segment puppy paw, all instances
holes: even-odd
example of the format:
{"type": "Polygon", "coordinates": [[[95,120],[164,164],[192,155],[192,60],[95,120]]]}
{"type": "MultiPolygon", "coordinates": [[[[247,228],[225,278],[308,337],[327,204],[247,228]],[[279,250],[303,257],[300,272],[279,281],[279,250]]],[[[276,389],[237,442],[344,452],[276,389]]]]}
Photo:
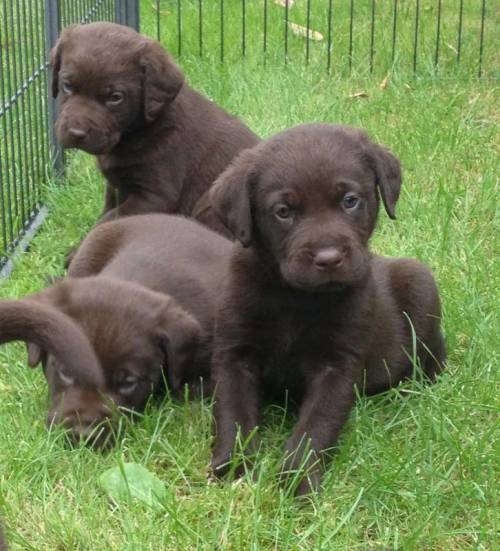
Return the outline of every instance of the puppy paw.
{"type": "Polygon", "coordinates": [[[209,469],[209,479],[215,480],[220,479],[224,477],[229,473],[231,465],[231,455],[226,455],[222,456],[213,456],[209,469]]]}

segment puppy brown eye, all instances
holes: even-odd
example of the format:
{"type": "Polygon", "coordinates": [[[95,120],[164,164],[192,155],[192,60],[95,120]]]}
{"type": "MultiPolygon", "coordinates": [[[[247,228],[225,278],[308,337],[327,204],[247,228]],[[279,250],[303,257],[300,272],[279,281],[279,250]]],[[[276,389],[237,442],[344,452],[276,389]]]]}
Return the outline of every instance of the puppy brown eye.
{"type": "Polygon", "coordinates": [[[124,94],[123,94],[119,92],[113,92],[113,93],[109,95],[106,101],[108,105],[114,106],[118,105],[123,102],[124,98],[124,94]]]}
{"type": "Polygon", "coordinates": [[[286,205],[284,204],[279,204],[274,207],[273,212],[274,214],[279,220],[284,221],[290,220],[292,218],[293,214],[292,210],[286,205]]]}
{"type": "Polygon", "coordinates": [[[63,81],[61,85],[62,92],[67,95],[69,95],[73,93],[74,89],[72,85],[68,82],[67,81],[63,81]]]}
{"type": "Polygon", "coordinates": [[[138,379],[133,376],[129,376],[124,379],[121,382],[119,386],[119,390],[120,394],[127,396],[132,394],[136,389],[138,385],[138,379]]]}
{"type": "Polygon", "coordinates": [[[344,208],[349,210],[354,208],[358,205],[359,201],[359,197],[352,193],[349,193],[344,196],[343,200],[343,204],[344,208]]]}

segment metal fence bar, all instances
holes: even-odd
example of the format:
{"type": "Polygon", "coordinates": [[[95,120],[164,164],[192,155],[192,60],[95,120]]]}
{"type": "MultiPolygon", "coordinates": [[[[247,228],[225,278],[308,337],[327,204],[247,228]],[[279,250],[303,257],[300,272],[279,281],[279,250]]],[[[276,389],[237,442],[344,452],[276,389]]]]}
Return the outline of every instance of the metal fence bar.
{"type": "Polygon", "coordinates": [[[349,61],[349,72],[353,71],[352,70],[353,60],[352,53],[353,55],[353,39],[354,17],[354,0],[350,0],[350,6],[349,29],[349,53],[348,57],[349,61]]]}
{"type": "Polygon", "coordinates": [[[268,21],[268,0],[264,0],[264,4],[263,25],[263,44],[264,64],[266,61],[267,47],[267,43],[268,21]]]}
{"type": "MultiPolygon", "coordinates": [[[[58,142],[55,131],[55,122],[57,118],[58,106],[49,89],[48,96],[49,124],[49,141],[51,153],[52,163],[55,170],[56,174],[61,175],[64,169],[64,151],[58,142]]],[[[47,58],[49,58],[51,50],[55,45],[59,35],[59,23],[60,19],[59,4],[58,0],[46,0],[45,5],[45,21],[47,58]]]]}
{"type": "Polygon", "coordinates": [[[413,72],[416,73],[417,67],[417,62],[418,40],[419,27],[420,7],[420,1],[416,0],[415,11],[415,24],[414,37],[413,60],[413,72]]]}
{"type": "Polygon", "coordinates": [[[434,63],[436,67],[438,66],[439,58],[440,37],[441,25],[441,16],[442,4],[442,0],[438,0],[437,12],[436,35],[436,39],[435,56],[434,63]]]}
{"type": "Polygon", "coordinates": [[[181,4],[181,0],[178,0],[177,5],[177,34],[178,42],[177,46],[178,56],[180,57],[182,53],[182,19],[181,4]]]}
{"type": "Polygon", "coordinates": [[[199,56],[201,57],[203,54],[203,11],[202,0],[199,0],[198,9],[198,20],[199,24],[198,28],[199,56]]]}
{"type": "Polygon", "coordinates": [[[306,65],[310,64],[309,63],[310,53],[310,44],[311,22],[311,0],[307,0],[306,13],[306,65]]]}
{"type": "MultiPolygon", "coordinates": [[[[139,5],[139,0],[114,0],[115,8],[115,21],[118,23],[129,26],[139,31],[140,24],[139,5]]],[[[159,21],[160,15],[159,2],[157,2],[157,17],[159,21]]],[[[102,0],[96,3],[97,8],[101,7],[103,3],[102,0]]],[[[91,14],[92,10],[87,10],[87,14],[91,14]]]]}
{"type": "Polygon", "coordinates": [[[478,70],[478,77],[482,77],[482,66],[483,62],[484,44],[484,32],[486,12],[486,0],[482,0],[481,14],[480,37],[479,55],[478,70]]]}
{"type": "Polygon", "coordinates": [[[332,14],[333,4],[332,0],[329,0],[328,5],[328,20],[327,43],[327,70],[329,73],[331,68],[332,54],[332,14]]]}
{"type": "Polygon", "coordinates": [[[224,0],[220,0],[220,60],[222,64],[224,61],[224,0]]]}
{"type": "Polygon", "coordinates": [[[395,60],[396,47],[397,27],[397,16],[398,0],[394,0],[393,13],[392,37],[392,51],[391,56],[392,64],[394,64],[395,60]]]}
{"type": "Polygon", "coordinates": [[[374,56],[375,36],[375,0],[372,0],[371,11],[371,21],[370,44],[370,58],[369,67],[370,73],[373,73],[374,56]]]}
{"type": "Polygon", "coordinates": [[[288,62],[288,34],[289,24],[288,26],[289,20],[289,1],[285,0],[285,16],[284,37],[284,48],[285,64],[289,63],[288,62]]]}
{"type": "Polygon", "coordinates": [[[246,55],[246,4],[245,0],[241,0],[242,4],[242,38],[241,42],[242,56],[245,57],[246,55]]]}
{"type": "Polygon", "coordinates": [[[459,13],[459,17],[457,35],[457,58],[456,56],[457,63],[460,63],[460,59],[462,40],[463,18],[463,0],[460,0],[459,13]]]}
{"type": "Polygon", "coordinates": [[[161,21],[160,14],[160,0],[156,0],[156,13],[158,14],[156,18],[156,37],[159,42],[160,40],[161,32],[160,25],[160,19],[161,21]]]}

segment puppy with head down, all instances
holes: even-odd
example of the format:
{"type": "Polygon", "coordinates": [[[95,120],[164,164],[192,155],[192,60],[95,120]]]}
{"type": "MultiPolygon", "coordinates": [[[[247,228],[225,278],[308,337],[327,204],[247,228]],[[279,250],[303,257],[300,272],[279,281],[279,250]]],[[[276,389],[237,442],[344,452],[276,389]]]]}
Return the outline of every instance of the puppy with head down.
{"type": "MultiPolygon", "coordinates": [[[[60,99],[60,110],[56,124],[57,138],[64,147],[80,149],[97,156],[99,166],[107,181],[106,201],[102,221],[121,216],[153,212],[178,213],[191,216],[195,205],[237,152],[258,142],[258,137],[238,119],[230,115],[188,86],[181,71],[158,42],[143,36],[130,28],[112,23],[99,22],[85,25],[77,25],[64,29],[52,52],[52,93],[60,99]]],[[[203,221],[221,231],[226,231],[211,214],[208,201],[204,200],[197,212],[203,221]]]]}
{"type": "Polygon", "coordinates": [[[102,224],[92,230],[83,242],[70,267],[68,276],[51,287],[23,299],[0,301],[0,343],[21,340],[28,344],[28,364],[32,367],[41,364],[48,384],[50,404],[47,420],[49,425],[60,424],[67,428],[74,439],[100,445],[108,441],[117,420],[116,411],[141,411],[151,395],[165,393],[165,384],[175,396],[187,385],[198,391],[201,377],[205,382],[204,391],[209,392],[209,371],[215,308],[221,282],[226,271],[231,247],[230,241],[195,222],[182,217],[151,214],[134,216],[102,224]]]}
{"type": "MultiPolygon", "coordinates": [[[[216,387],[216,439],[211,466],[216,475],[227,472],[239,429],[244,440],[258,426],[261,395],[286,391],[300,403],[299,419],[286,445],[285,472],[295,471],[302,464],[307,470],[296,491],[305,495],[320,484],[322,455],[334,446],[354,404],[356,387],[368,394],[384,391],[413,374],[416,361],[431,380],[441,370],[446,355],[440,328],[440,303],[436,285],[428,268],[416,260],[382,258],[369,253],[369,239],[375,227],[381,198],[388,215],[393,219],[401,185],[400,163],[389,150],[372,142],[364,132],[352,128],[313,123],[288,130],[240,154],[216,182],[210,194],[216,213],[240,242],[234,249],[227,283],[217,315],[212,373],[216,387]]],[[[254,437],[248,449],[257,444],[254,437]]]]}

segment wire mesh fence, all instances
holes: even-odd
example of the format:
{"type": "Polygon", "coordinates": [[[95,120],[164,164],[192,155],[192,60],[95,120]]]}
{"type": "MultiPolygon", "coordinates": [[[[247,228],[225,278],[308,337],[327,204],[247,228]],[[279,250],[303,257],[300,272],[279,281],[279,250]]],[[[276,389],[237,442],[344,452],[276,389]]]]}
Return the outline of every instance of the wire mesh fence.
{"type": "Polygon", "coordinates": [[[0,271],[21,240],[43,217],[43,185],[63,166],[63,153],[56,143],[54,127],[57,106],[48,93],[48,53],[62,28],[71,24],[102,20],[115,21],[139,28],[139,15],[142,32],[158,39],[171,53],[180,58],[194,56],[207,63],[207,69],[215,63],[303,64],[314,70],[340,74],[375,75],[401,71],[417,75],[498,77],[498,46],[495,41],[500,17],[500,3],[488,0],[91,0],[0,0],[0,271]]]}
{"type": "Polygon", "coordinates": [[[396,70],[424,74],[498,76],[498,55],[493,41],[498,30],[500,3],[483,0],[152,0],[141,2],[141,29],[155,36],[176,56],[195,55],[222,62],[242,58],[267,62],[302,63],[331,72],[381,74],[396,70]]]}
{"type": "Polygon", "coordinates": [[[47,91],[48,50],[55,40],[61,28],[73,23],[97,20],[116,20],[115,0],[62,0],[58,1],[34,0],[1,0],[0,7],[0,232],[0,269],[4,268],[11,254],[26,234],[39,224],[45,213],[43,206],[43,185],[50,178],[55,158],[53,128],[54,105],[47,91]]]}

